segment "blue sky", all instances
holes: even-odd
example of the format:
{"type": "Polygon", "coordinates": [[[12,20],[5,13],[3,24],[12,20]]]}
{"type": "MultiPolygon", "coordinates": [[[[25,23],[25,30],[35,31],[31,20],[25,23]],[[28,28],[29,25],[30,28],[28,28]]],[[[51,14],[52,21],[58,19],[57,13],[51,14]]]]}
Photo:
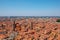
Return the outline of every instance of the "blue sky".
{"type": "Polygon", "coordinates": [[[60,0],[0,0],[0,16],[60,16],[60,0]]]}

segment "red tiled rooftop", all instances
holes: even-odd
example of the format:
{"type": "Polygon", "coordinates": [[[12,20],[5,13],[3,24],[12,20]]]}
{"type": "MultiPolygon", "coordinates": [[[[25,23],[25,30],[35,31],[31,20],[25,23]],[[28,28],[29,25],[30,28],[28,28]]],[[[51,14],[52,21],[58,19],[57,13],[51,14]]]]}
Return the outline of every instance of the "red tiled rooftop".
{"type": "Polygon", "coordinates": [[[4,19],[0,19],[1,20],[3,21],[0,21],[0,25],[1,29],[0,27],[0,32],[2,32],[6,31],[8,33],[4,34],[0,34],[0,40],[7,39],[5,40],[10,40],[8,39],[12,36],[11,40],[60,40],[59,37],[60,39],[60,23],[55,21],[59,18],[47,18],[49,19],[45,18],[36,18],[38,19],[34,18],[29,18],[25,19],[25,18],[20,19],[20,18],[15,20],[14,18],[14,20],[10,18],[11,19],[7,19],[3,18],[4,19]],[[12,32],[13,35],[11,35],[12,32]],[[3,25],[3,26],[2,27],[2,25],[3,25]],[[3,30],[3,28],[4,28],[4,29],[3,30]],[[17,33],[17,34],[16,35],[16,33],[17,33]],[[14,37],[14,35],[15,35],[15,36],[14,37]]]}

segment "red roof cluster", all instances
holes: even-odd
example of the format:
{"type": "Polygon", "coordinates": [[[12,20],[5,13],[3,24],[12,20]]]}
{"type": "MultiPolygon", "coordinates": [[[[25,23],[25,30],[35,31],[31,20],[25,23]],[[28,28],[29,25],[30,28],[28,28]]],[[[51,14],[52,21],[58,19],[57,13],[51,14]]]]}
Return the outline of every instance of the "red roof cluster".
{"type": "Polygon", "coordinates": [[[59,23],[55,21],[59,18],[15,18],[17,19],[11,18],[3,18],[1,19],[0,17],[0,40],[60,40],[60,23],[59,23]]]}

